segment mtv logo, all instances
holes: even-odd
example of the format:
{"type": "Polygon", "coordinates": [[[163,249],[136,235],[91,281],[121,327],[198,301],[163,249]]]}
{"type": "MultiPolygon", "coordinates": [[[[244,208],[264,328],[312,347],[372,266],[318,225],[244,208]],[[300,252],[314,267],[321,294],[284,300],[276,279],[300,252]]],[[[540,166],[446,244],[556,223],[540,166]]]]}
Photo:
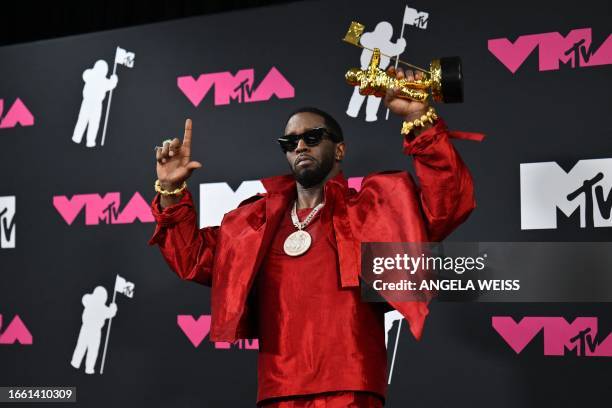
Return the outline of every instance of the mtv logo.
{"type": "Polygon", "coordinates": [[[568,218],[577,210],[580,211],[580,227],[612,227],[612,219],[611,215],[612,205],[612,159],[593,159],[591,160],[580,160],[569,172],[565,172],[556,162],[524,163],[520,165],[521,217],[521,230],[540,229],[557,229],[557,208],[568,218]]]}
{"type": "Polygon", "coordinates": [[[16,207],[15,205],[16,201],[15,196],[6,196],[4,197],[0,197],[0,248],[15,248],[15,217],[16,207]]]}
{"type": "Polygon", "coordinates": [[[200,184],[200,227],[217,226],[221,224],[224,214],[236,208],[244,200],[259,193],[265,193],[266,191],[260,180],[248,180],[242,182],[235,192],[226,182],[208,183],[200,184]]]}
{"type": "Polygon", "coordinates": [[[411,25],[421,29],[426,29],[428,21],[429,13],[425,12],[420,12],[415,9],[406,6],[404,17],[404,24],[411,25]]]}
{"type": "MultiPolygon", "coordinates": [[[[246,180],[234,191],[227,182],[204,183],[200,184],[200,216],[199,223],[201,228],[220,225],[226,213],[237,208],[242,201],[260,193],[266,193],[265,188],[260,180],[246,180]]],[[[347,181],[349,187],[359,191],[363,177],[349,177],[347,181]]]]}

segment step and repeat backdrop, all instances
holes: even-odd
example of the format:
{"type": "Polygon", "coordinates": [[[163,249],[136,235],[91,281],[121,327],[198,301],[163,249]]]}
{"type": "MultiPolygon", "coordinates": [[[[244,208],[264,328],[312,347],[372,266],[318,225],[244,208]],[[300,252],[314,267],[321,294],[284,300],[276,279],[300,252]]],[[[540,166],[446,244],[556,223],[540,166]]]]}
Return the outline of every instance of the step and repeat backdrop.
{"type": "MultiPolygon", "coordinates": [[[[387,114],[379,99],[361,96],[343,81],[346,70],[368,64],[371,53],[341,41],[352,20],[364,23],[369,45],[424,67],[434,58],[459,55],[463,60],[466,102],[436,107],[451,129],[486,133],[484,142],[454,141],[475,180],[478,207],[467,221],[448,238],[452,241],[559,242],[609,241],[612,236],[612,44],[610,3],[591,0],[577,3],[519,1],[481,5],[424,0],[372,2],[356,1],[305,2],[194,18],[0,48],[0,386],[76,386],[78,406],[237,407],[255,406],[257,339],[244,339],[233,344],[209,342],[210,288],[179,280],[164,262],[157,248],[146,245],[155,228],[150,206],[155,178],[154,147],[166,138],[181,137],[185,118],[193,119],[193,159],[204,163],[190,180],[201,226],[218,225],[224,214],[250,195],[264,190],[258,179],[290,171],[276,142],[292,109],[313,105],[334,114],[343,127],[347,143],[346,176],[357,179],[377,170],[404,169],[412,173],[410,158],[402,154],[401,119],[387,114]]],[[[611,404],[612,330],[611,303],[500,303],[434,302],[422,341],[417,343],[402,324],[387,402],[388,407],[456,406],[465,407],[605,406],[611,404]]],[[[395,348],[398,320],[387,326],[389,356],[395,348]]]]}

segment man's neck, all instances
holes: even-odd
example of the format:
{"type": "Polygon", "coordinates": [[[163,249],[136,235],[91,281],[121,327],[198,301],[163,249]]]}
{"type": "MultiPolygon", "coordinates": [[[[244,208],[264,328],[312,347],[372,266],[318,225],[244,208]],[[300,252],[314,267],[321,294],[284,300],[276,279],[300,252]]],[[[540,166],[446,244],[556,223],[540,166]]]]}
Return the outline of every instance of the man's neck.
{"type": "Polygon", "coordinates": [[[297,209],[308,208],[312,208],[322,202],[324,198],[324,186],[327,181],[328,180],[336,176],[339,172],[339,170],[334,168],[328,174],[322,182],[314,186],[306,188],[300,184],[296,182],[297,190],[297,209]]]}
{"type": "Polygon", "coordinates": [[[298,182],[297,187],[297,209],[308,208],[312,208],[314,207],[323,201],[323,183],[307,188],[302,187],[298,182]]]}

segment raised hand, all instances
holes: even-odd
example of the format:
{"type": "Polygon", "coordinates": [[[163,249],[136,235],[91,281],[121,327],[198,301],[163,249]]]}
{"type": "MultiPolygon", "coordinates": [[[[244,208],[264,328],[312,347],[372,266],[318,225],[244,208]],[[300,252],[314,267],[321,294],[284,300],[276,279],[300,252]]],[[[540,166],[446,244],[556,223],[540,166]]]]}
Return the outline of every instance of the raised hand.
{"type": "MultiPolygon", "coordinates": [[[[419,102],[408,99],[397,97],[394,89],[388,89],[383,101],[386,106],[395,114],[400,115],[405,121],[410,121],[418,118],[426,112],[428,107],[428,102],[419,102]]],[[[410,81],[424,79],[424,74],[420,71],[404,70],[399,67],[396,70],[392,65],[386,71],[388,75],[401,79],[406,78],[410,81]]]]}
{"type": "Polygon", "coordinates": [[[156,154],[157,166],[156,164],[157,175],[162,189],[171,191],[181,186],[183,182],[189,178],[193,170],[200,168],[202,164],[196,161],[191,161],[192,122],[191,119],[186,119],[185,126],[184,137],[182,143],[177,137],[163,144],[163,147],[156,148],[156,154]]]}

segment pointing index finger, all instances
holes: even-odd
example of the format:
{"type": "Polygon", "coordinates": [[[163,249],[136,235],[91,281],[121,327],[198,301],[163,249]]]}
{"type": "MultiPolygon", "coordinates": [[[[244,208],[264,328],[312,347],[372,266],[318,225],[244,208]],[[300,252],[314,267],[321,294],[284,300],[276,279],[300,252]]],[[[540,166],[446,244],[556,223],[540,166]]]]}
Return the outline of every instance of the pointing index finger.
{"type": "Polygon", "coordinates": [[[185,126],[184,136],[183,141],[183,147],[184,147],[189,151],[191,147],[192,133],[192,123],[191,119],[186,119],[185,126]]]}

